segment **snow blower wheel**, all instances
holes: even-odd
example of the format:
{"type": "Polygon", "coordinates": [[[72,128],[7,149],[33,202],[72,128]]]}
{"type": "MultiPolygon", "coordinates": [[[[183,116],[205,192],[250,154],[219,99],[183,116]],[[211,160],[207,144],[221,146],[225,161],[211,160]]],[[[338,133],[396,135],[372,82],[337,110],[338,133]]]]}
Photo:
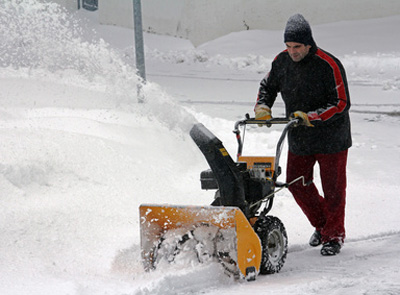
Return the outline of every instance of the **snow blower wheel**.
{"type": "Polygon", "coordinates": [[[279,272],[283,266],[285,262],[287,254],[287,246],[288,242],[286,230],[283,224],[278,217],[270,216],[265,216],[265,218],[259,219],[255,224],[254,228],[259,237],[261,241],[262,247],[262,257],[260,269],[260,274],[273,274],[279,272]]]}

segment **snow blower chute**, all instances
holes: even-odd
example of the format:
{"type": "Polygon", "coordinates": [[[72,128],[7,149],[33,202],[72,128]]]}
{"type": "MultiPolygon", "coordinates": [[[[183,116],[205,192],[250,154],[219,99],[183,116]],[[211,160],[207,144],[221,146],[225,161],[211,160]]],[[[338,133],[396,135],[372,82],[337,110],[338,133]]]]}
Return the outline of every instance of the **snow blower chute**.
{"type": "Polygon", "coordinates": [[[200,173],[201,187],[206,190],[216,190],[214,201],[208,206],[140,205],[141,248],[145,269],[152,270],[165,263],[177,263],[191,259],[200,263],[208,261],[218,261],[223,265],[227,273],[237,278],[252,280],[259,274],[270,274],[279,272],[285,262],[287,251],[287,233],[282,223],[277,217],[267,215],[272,207],[277,187],[284,188],[291,184],[276,182],[280,173],[279,160],[284,139],[289,128],[297,123],[297,120],[277,119],[266,121],[256,120],[248,117],[235,123],[235,132],[238,143],[238,155],[235,163],[219,139],[201,124],[195,124],[189,133],[207,160],[210,169],[200,173]],[[251,124],[263,124],[269,126],[276,124],[286,124],[277,145],[275,156],[242,156],[243,141],[240,135],[240,127],[251,124]]]}

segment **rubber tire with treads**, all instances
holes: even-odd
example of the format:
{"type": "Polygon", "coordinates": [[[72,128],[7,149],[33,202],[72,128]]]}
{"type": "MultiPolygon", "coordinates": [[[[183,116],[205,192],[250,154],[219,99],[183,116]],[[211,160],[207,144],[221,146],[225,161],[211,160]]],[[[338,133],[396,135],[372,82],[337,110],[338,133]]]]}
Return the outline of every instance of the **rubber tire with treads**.
{"type": "Polygon", "coordinates": [[[267,216],[258,219],[254,226],[254,229],[261,241],[262,247],[262,259],[260,269],[260,274],[271,274],[279,272],[283,266],[285,262],[287,254],[287,248],[288,242],[286,230],[283,224],[279,218],[272,216],[267,216]]]}

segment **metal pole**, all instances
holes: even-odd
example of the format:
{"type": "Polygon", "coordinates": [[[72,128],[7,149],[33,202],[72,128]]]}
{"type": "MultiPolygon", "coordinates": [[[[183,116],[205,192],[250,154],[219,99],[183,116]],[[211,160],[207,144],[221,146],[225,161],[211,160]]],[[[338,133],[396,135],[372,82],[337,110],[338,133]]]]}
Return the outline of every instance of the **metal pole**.
{"type": "MultiPolygon", "coordinates": [[[[142,19],[141,6],[141,0],[133,0],[133,11],[134,21],[135,43],[136,65],[138,71],[138,75],[143,79],[143,83],[146,83],[145,62],[143,39],[142,19]]],[[[138,102],[140,103],[144,102],[144,97],[142,91],[142,83],[138,83],[138,102]]]]}

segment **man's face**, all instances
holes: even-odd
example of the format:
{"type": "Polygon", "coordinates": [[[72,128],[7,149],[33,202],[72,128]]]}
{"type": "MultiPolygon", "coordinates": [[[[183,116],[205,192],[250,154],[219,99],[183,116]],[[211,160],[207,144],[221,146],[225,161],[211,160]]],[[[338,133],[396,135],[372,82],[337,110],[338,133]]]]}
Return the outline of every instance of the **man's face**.
{"type": "Polygon", "coordinates": [[[286,42],[286,45],[289,55],[294,62],[298,62],[300,61],[308,54],[311,47],[310,45],[305,45],[301,43],[293,42],[286,42]]]}

